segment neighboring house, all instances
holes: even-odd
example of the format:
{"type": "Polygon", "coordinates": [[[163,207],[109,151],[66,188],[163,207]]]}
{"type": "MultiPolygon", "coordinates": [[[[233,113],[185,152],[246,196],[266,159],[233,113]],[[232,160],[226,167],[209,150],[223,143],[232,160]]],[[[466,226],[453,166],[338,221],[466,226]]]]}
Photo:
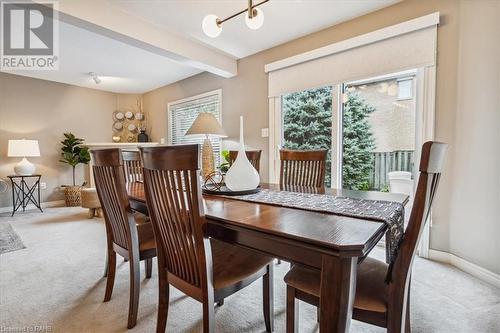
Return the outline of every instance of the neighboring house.
{"type": "Polygon", "coordinates": [[[373,152],[389,152],[405,150],[413,151],[415,148],[415,94],[414,85],[415,81],[414,77],[405,77],[405,78],[350,85],[347,89],[354,89],[365,101],[377,110],[370,115],[370,121],[375,139],[376,143],[376,148],[373,152]]]}

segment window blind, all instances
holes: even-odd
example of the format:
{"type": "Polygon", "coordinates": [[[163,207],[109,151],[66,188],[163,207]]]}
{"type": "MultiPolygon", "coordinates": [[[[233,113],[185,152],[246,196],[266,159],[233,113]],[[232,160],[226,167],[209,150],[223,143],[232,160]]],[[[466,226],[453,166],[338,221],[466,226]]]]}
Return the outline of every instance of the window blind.
{"type": "MultiPolygon", "coordinates": [[[[350,39],[266,65],[269,75],[269,97],[277,97],[287,93],[328,85],[357,80],[366,77],[371,77],[404,70],[430,66],[434,66],[436,62],[437,38],[437,24],[432,24],[431,26],[404,33],[404,29],[396,25],[350,39]],[[384,38],[379,35],[388,34],[393,37],[384,38]],[[377,38],[380,40],[368,42],[369,38],[377,38]],[[295,63],[289,66],[284,63],[295,63]],[[302,63],[299,59],[306,59],[302,63]],[[318,55],[313,57],[309,54],[318,55]]],[[[410,26],[415,25],[409,21],[410,26]]]]}
{"type": "MultiPolygon", "coordinates": [[[[170,143],[175,145],[178,144],[202,144],[205,138],[204,136],[185,136],[185,134],[191,126],[198,114],[203,112],[213,114],[217,120],[221,123],[220,96],[220,92],[214,92],[213,94],[205,95],[202,97],[184,100],[178,103],[173,103],[169,105],[169,123],[170,143]]],[[[211,137],[210,140],[212,144],[214,152],[216,165],[220,165],[221,142],[221,138],[211,137]]]]}

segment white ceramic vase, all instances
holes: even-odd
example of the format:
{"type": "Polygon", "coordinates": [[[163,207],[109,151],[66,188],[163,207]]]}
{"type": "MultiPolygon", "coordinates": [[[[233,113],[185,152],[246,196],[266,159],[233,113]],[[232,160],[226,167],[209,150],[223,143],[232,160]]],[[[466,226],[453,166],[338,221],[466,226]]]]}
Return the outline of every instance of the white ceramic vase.
{"type": "Polygon", "coordinates": [[[258,187],[260,182],[259,174],[247,158],[245,150],[243,124],[243,118],[241,115],[240,120],[240,140],[238,154],[236,160],[229,169],[226,174],[225,179],[226,186],[232,191],[239,191],[252,190],[258,187]]]}

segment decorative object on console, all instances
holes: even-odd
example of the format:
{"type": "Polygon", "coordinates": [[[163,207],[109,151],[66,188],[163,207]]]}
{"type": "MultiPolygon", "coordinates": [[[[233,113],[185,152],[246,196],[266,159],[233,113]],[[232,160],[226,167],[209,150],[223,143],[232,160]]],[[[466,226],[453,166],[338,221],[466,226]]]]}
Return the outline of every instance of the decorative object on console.
{"type": "Polygon", "coordinates": [[[238,156],[227,172],[225,178],[226,186],[232,191],[243,191],[256,189],[259,185],[260,181],[259,173],[249,161],[245,151],[244,138],[243,117],[240,115],[240,140],[238,156]]]}
{"type": "Polygon", "coordinates": [[[205,113],[201,112],[197,117],[191,126],[186,133],[186,135],[205,135],[205,139],[203,143],[202,150],[202,175],[205,180],[214,170],[214,157],[213,148],[209,136],[216,137],[226,137],[226,134],[213,114],[209,113],[205,113]]]}
{"type": "Polygon", "coordinates": [[[35,166],[26,159],[26,157],[40,157],[39,145],[37,140],[27,140],[24,139],[20,140],[8,140],[8,157],[22,157],[22,159],[14,168],[14,172],[18,175],[30,175],[34,174],[35,170],[35,166]]]}
{"type": "Polygon", "coordinates": [[[90,161],[90,155],[88,147],[83,146],[84,140],[76,137],[73,133],[64,133],[65,140],[61,141],[62,149],[60,162],[68,164],[72,167],[72,186],[64,186],[65,200],[67,206],[81,206],[81,191],[84,186],[77,186],[76,183],[75,170],[77,165],[82,164],[88,164],[90,161]]]}
{"type": "Polygon", "coordinates": [[[216,38],[221,34],[222,30],[222,23],[223,23],[241,14],[245,13],[245,22],[248,28],[255,30],[261,28],[264,22],[264,15],[261,9],[257,7],[269,1],[270,0],[265,0],[259,3],[254,5],[252,0],[248,0],[248,7],[243,10],[228,17],[224,19],[219,19],[215,14],[210,14],[205,17],[202,22],[202,29],[206,35],[212,38],[216,38]]]}
{"type": "Polygon", "coordinates": [[[140,142],[149,142],[149,138],[148,134],[147,134],[145,129],[140,129],[140,132],[137,137],[137,141],[140,142]]]}

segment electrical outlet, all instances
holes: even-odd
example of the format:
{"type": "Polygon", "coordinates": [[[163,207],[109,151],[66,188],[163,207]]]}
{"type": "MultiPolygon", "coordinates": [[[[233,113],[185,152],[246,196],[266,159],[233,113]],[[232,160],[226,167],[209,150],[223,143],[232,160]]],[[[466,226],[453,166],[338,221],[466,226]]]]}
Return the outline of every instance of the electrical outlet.
{"type": "Polygon", "coordinates": [[[261,137],[265,138],[269,137],[269,128],[262,128],[261,131],[261,137]]]}
{"type": "Polygon", "coordinates": [[[165,138],[161,138],[160,140],[160,144],[165,144],[165,138]]]}
{"type": "Polygon", "coordinates": [[[47,188],[47,184],[45,182],[41,182],[40,184],[40,188],[41,190],[45,190],[47,188]]]}

